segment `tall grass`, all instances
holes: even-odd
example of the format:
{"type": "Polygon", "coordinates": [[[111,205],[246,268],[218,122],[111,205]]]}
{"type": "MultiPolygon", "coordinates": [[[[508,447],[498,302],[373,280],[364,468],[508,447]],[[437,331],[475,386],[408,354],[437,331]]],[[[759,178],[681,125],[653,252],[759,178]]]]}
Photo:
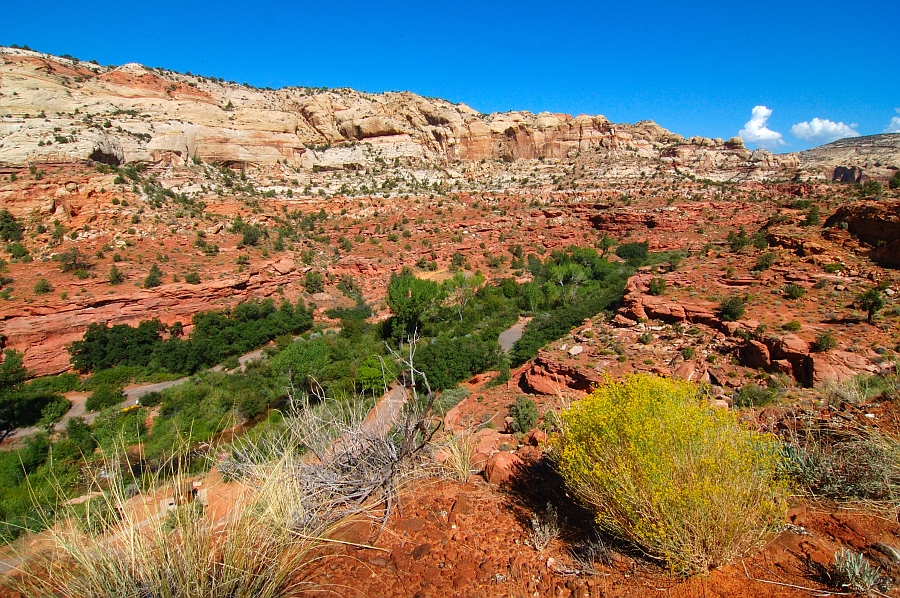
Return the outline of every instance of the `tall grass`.
{"type": "Polygon", "coordinates": [[[666,561],[673,570],[688,575],[723,565],[758,545],[784,512],[784,488],[776,472],[780,457],[777,440],[742,427],[730,412],[715,409],[701,400],[697,385],[648,375],[636,375],[617,381],[608,380],[585,399],[575,403],[561,415],[563,433],[558,438],[555,454],[562,475],[579,499],[595,512],[599,527],[632,543],[651,556],[666,561]]]}
{"type": "MultiPolygon", "coordinates": [[[[116,475],[101,496],[86,503],[82,511],[74,507],[50,531],[53,549],[39,555],[28,564],[16,585],[23,594],[36,597],[65,596],[72,598],[219,598],[225,596],[237,598],[271,598],[293,595],[307,587],[302,575],[314,548],[320,544],[327,530],[304,515],[293,473],[296,465],[289,456],[269,463],[267,474],[256,487],[247,484],[234,488],[236,498],[225,516],[217,517],[194,502],[168,510],[158,505],[160,500],[173,494],[164,488],[182,488],[189,480],[179,472],[165,484],[157,477],[149,484],[160,490],[130,495],[140,481],[129,474],[116,475]]],[[[106,472],[121,472],[121,459],[113,455],[104,463],[106,472]]]]}
{"type": "Polygon", "coordinates": [[[445,441],[441,445],[441,449],[447,457],[443,464],[443,469],[450,478],[460,482],[466,482],[473,472],[472,461],[475,454],[476,447],[471,433],[467,431],[460,434],[449,433],[445,441]]]}

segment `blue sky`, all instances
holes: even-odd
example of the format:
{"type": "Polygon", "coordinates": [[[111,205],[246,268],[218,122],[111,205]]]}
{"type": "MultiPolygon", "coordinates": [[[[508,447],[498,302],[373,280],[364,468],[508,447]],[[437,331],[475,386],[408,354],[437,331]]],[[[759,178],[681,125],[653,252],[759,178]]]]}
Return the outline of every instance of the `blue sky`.
{"type": "Polygon", "coordinates": [[[267,86],[300,85],[356,88],[364,91],[405,90],[465,103],[482,112],[517,110],[602,114],[618,123],[651,119],[678,134],[728,138],[741,132],[750,147],[767,146],[776,151],[797,151],[850,133],[875,134],[900,125],[900,40],[896,1],[821,2],[780,0],[750,3],[646,1],[537,3],[528,1],[435,3],[390,1],[378,2],[231,2],[65,2],[50,0],[39,5],[9,2],[0,21],[0,45],[23,44],[37,50],[113,64],[136,62],[267,86]]]}

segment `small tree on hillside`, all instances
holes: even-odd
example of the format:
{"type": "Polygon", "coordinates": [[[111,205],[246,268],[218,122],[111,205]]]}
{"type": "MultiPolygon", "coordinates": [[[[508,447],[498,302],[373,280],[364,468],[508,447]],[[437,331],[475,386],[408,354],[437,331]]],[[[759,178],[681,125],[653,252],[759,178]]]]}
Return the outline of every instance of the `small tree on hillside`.
{"type": "Polygon", "coordinates": [[[876,288],[872,288],[857,295],[856,301],[860,308],[867,312],[867,322],[871,324],[874,317],[884,306],[884,299],[880,290],[876,288]]]}
{"type": "Polygon", "coordinates": [[[142,287],[147,289],[157,287],[162,284],[162,272],[157,264],[155,262],[151,267],[147,277],[144,279],[142,287]]]}

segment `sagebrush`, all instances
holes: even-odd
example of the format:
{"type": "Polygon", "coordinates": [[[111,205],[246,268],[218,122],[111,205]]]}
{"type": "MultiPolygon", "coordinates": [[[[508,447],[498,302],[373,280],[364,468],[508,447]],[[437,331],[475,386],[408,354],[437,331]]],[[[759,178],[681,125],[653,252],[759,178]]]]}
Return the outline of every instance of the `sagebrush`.
{"type": "Polygon", "coordinates": [[[713,408],[701,398],[700,388],[694,384],[642,374],[616,381],[607,380],[593,393],[561,413],[562,431],[555,443],[555,456],[564,479],[580,500],[595,512],[599,527],[634,544],[650,556],[663,560],[676,572],[690,575],[727,563],[758,545],[784,513],[785,485],[778,476],[780,455],[776,438],[744,428],[729,411],[713,408]]]}

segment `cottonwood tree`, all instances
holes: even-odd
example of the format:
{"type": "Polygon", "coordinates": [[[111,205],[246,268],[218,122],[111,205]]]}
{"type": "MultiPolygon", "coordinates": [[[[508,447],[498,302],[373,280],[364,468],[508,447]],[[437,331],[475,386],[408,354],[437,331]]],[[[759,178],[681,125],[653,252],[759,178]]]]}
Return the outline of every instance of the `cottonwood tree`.
{"type": "Polygon", "coordinates": [[[445,282],[443,286],[444,293],[447,298],[449,305],[453,306],[457,312],[460,321],[463,321],[463,313],[467,304],[483,285],[486,279],[482,273],[478,272],[468,278],[463,272],[457,272],[454,276],[445,282]]]}
{"type": "Polygon", "coordinates": [[[3,352],[3,361],[0,365],[0,442],[27,419],[35,419],[33,413],[29,413],[28,403],[23,401],[20,393],[22,385],[28,376],[28,370],[24,367],[22,354],[12,349],[8,349],[3,352]]]}

